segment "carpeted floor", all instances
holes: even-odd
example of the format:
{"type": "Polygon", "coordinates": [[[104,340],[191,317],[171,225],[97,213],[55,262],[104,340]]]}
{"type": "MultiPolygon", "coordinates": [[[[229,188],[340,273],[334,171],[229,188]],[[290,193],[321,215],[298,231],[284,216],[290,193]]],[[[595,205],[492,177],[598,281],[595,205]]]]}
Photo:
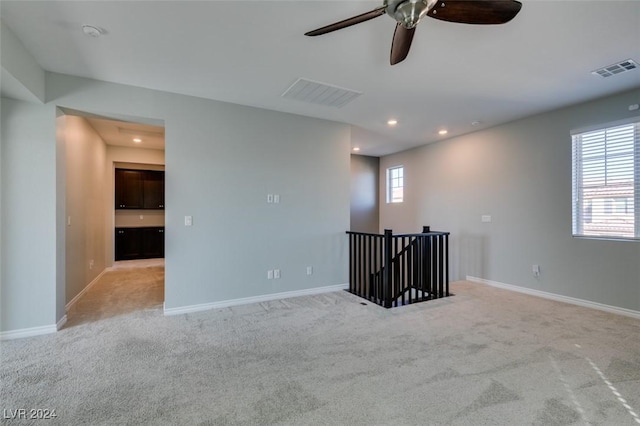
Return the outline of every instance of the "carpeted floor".
{"type": "Polygon", "coordinates": [[[164,318],[159,307],[75,325],[52,335],[1,342],[0,409],[56,409],[57,419],[45,422],[2,420],[10,424],[108,425],[117,424],[146,425],[443,425],[640,425],[640,321],[593,310],[545,300],[467,282],[453,283],[454,297],[388,310],[367,303],[345,291],[164,318]]]}
{"type": "Polygon", "coordinates": [[[164,299],[164,259],[159,260],[125,261],[118,262],[98,279],[72,307],[68,310],[66,328],[82,324],[151,308],[162,308],[164,299]]]}

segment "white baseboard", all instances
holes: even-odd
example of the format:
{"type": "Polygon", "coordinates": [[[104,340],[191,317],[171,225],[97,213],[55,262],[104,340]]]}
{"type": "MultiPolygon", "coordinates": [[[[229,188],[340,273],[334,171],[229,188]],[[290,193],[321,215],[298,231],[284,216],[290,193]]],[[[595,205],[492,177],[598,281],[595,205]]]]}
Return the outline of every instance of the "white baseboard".
{"type": "Polygon", "coordinates": [[[0,340],[10,340],[14,339],[30,337],[47,334],[56,333],[58,329],[57,328],[56,324],[51,325],[22,329],[0,332],[0,340]]]}
{"type": "Polygon", "coordinates": [[[57,322],[56,327],[56,331],[60,330],[66,323],[67,321],[67,316],[66,314],[57,322]]]}
{"type": "Polygon", "coordinates": [[[640,319],[640,311],[623,308],[571,297],[523,287],[498,282],[470,276],[466,276],[466,280],[499,288],[521,293],[548,299],[603,311],[624,316],[640,319]]]}
{"type": "Polygon", "coordinates": [[[283,299],[338,291],[348,289],[349,284],[338,284],[329,286],[300,290],[285,292],[229,300],[181,307],[173,308],[164,308],[164,316],[183,314],[228,307],[283,299]]]}
{"type": "Polygon", "coordinates": [[[66,304],[65,309],[68,312],[74,304],[78,302],[78,301],[90,288],[96,284],[99,280],[109,269],[110,268],[106,268],[99,274],[79,293],[68,303],[66,304]]]}

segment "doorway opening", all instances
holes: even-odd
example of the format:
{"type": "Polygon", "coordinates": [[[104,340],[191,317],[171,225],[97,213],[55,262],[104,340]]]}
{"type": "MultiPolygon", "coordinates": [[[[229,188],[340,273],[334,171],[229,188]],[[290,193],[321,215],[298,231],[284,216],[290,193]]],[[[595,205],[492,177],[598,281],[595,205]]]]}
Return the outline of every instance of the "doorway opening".
{"type": "Polygon", "coordinates": [[[60,109],[56,124],[59,157],[63,157],[64,179],[65,196],[64,200],[65,242],[64,259],[65,305],[68,327],[141,310],[156,309],[161,313],[164,296],[164,123],[157,120],[97,115],[80,111],[60,109]],[[147,188],[147,204],[118,206],[116,194],[116,169],[126,169],[141,177],[149,176],[149,182],[140,179],[140,198],[147,188]],[[115,257],[118,244],[118,230],[126,231],[127,236],[146,234],[143,250],[137,257],[115,257]],[[151,253],[146,260],[143,253],[151,253]]]}

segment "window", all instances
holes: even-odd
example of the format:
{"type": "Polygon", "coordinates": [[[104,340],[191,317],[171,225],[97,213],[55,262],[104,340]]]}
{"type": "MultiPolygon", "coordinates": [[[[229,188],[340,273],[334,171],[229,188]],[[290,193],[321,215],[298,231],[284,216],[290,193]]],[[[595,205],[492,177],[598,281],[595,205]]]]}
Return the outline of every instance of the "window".
{"type": "Polygon", "coordinates": [[[640,239],[640,117],[630,121],[602,126],[596,129],[572,133],[573,155],[572,173],[573,177],[573,236],[615,239],[640,239]]]}
{"type": "Polygon", "coordinates": [[[404,179],[403,174],[403,166],[398,166],[387,169],[387,203],[399,203],[403,202],[403,189],[404,185],[403,183],[404,179]]]}

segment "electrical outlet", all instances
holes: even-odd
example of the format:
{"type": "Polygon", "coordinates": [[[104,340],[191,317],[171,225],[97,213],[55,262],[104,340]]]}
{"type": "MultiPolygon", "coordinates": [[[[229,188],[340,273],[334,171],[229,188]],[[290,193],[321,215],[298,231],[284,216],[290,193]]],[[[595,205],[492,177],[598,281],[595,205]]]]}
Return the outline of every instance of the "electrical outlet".
{"type": "Polygon", "coordinates": [[[313,267],[311,266],[307,266],[306,270],[306,274],[308,275],[312,275],[313,273],[313,267]]]}
{"type": "Polygon", "coordinates": [[[532,272],[534,277],[538,278],[540,275],[540,266],[536,264],[532,265],[532,272]]]}
{"type": "Polygon", "coordinates": [[[272,270],[268,270],[267,273],[267,279],[270,280],[274,279],[274,271],[272,270]]]}
{"type": "Polygon", "coordinates": [[[481,218],[481,222],[485,223],[489,223],[492,222],[492,218],[491,215],[482,215],[481,218]]]}
{"type": "Polygon", "coordinates": [[[280,279],[281,275],[281,273],[279,269],[275,269],[273,272],[273,275],[274,279],[280,279]]]}
{"type": "Polygon", "coordinates": [[[273,198],[273,202],[277,204],[280,203],[280,195],[278,194],[274,194],[273,198]]]}
{"type": "Polygon", "coordinates": [[[192,216],[185,216],[184,219],[184,226],[192,226],[193,224],[193,220],[192,216]]]}

